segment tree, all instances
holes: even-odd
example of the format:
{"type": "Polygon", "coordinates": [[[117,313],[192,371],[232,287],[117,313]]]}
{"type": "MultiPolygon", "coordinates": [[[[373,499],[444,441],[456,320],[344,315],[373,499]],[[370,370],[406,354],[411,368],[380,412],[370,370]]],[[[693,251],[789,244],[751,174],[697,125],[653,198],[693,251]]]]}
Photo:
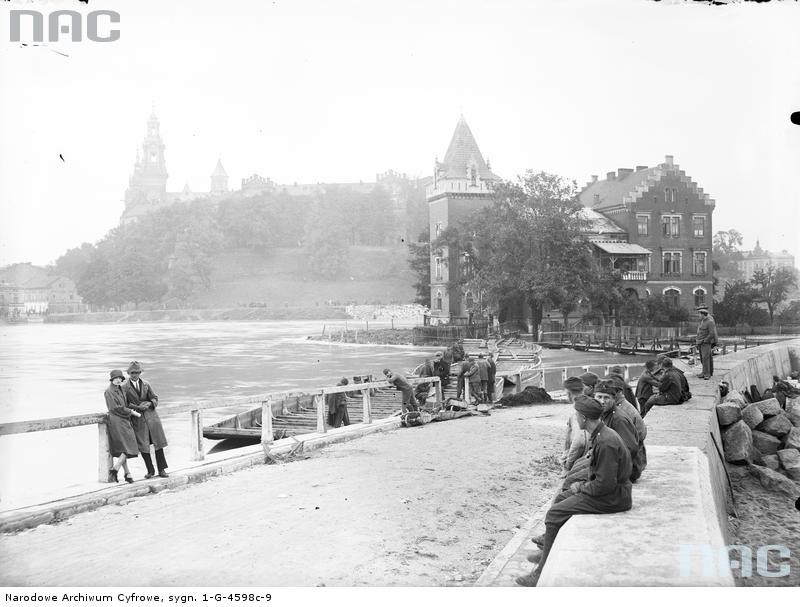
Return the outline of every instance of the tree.
{"type": "Polygon", "coordinates": [[[570,307],[572,299],[576,302],[587,288],[591,256],[590,244],[580,235],[586,221],[581,217],[582,206],[578,200],[576,184],[556,175],[528,171],[525,176],[514,182],[503,182],[496,187],[492,205],[475,212],[456,226],[446,229],[432,245],[433,250],[447,251],[446,259],[451,266],[455,259],[469,260],[468,264],[458,263],[462,268],[461,276],[451,277],[451,289],[467,286],[475,293],[484,294],[484,303],[500,308],[507,301],[521,294],[530,308],[534,332],[538,332],[545,304],[570,307]]]}
{"type": "Polygon", "coordinates": [[[726,283],[724,296],[721,301],[717,302],[714,307],[714,319],[722,325],[733,326],[742,323],[752,324],[754,314],[758,308],[756,303],[758,296],[751,283],[741,280],[736,280],[726,283]]]}
{"type": "Polygon", "coordinates": [[[308,271],[311,275],[322,278],[334,279],[343,276],[348,270],[349,244],[347,236],[347,227],[345,217],[336,206],[326,206],[321,198],[315,205],[311,213],[305,229],[304,248],[308,271]]]}
{"type": "Polygon", "coordinates": [[[77,283],[87,269],[91,260],[94,249],[93,245],[89,243],[83,243],[81,246],[70,249],[56,260],[53,270],[55,274],[67,277],[77,283]]]}
{"type": "Polygon", "coordinates": [[[431,296],[430,292],[431,278],[430,245],[427,228],[420,235],[417,243],[409,242],[407,244],[409,252],[408,262],[411,269],[417,276],[417,280],[413,285],[416,291],[415,303],[426,306],[430,309],[431,303],[431,296]]]}
{"type": "Polygon", "coordinates": [[[682,306],[676,306],[666,297],[662,295],[651,295],[643,301],[646,317],[651,324],[655,326],[673,326],[678,323],[689,320],[691,315],[688,309],[682,306]]]}
{"type": "Polygon", "coordinates": [[[777,268],[770,264],[764,269],[757,270],[752,277],[751,283],[757,291],[759,301],[766,303],[770,319],[770,324],[774,324],[774,316],[776,309],[786,298],[791,289],[797,286],[797,271],[793,268],[781,267],[777,268]]]}
{"type": "Polygon", "coordinates": [[[727,231],[719,231],[714,235],[712,249],[713,293],[717,295],[720,290],[720,285],[724,285],[729,281],[742,279],[743,275],[736,262],[743,258],[740,248],[742,246],[743,238],[742,234],[736,230],[732,229],[727,231]]]}

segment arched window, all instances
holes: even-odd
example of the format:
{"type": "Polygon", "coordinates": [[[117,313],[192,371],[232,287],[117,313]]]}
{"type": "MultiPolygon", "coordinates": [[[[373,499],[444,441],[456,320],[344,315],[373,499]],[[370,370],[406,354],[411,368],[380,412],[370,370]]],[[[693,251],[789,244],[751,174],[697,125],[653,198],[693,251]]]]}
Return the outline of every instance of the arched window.
{"type": "Polygon", "coordinates": [[[434,309],[438,311],[442,310],[443,303],[443,299],[441,290],[437,290],[434,301],[434,309]]]}
{"type": "Polygon", "coordinates": [[[474,297],[470,289],[465,294],[465,306],[467,310],[472,310],[474,307],[474,297]]]}
{"type": "Polygon", "coordinates": [[[706,305],[706,296],[707,292],[705,288],[698,286],[693,290],[694,298],[694,306],[697,307],[706,305]]]}
{"type": "Polygon", "coordinates": [[[669,306],[676,308],[679,307],[680,297],[680,291],[674,288],[669,288],[664,291],[664,296],[669,306]]]}

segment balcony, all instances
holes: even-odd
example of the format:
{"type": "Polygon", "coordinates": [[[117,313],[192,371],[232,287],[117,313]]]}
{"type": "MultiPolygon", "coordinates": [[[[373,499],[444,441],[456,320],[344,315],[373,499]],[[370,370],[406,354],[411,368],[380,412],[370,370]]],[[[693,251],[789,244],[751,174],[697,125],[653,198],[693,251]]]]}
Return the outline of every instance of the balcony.
{"type": "Polygon", "coordinates": [[[647,281],[647,271],[622,271],[622,280],[627,281],[647,281]]]}

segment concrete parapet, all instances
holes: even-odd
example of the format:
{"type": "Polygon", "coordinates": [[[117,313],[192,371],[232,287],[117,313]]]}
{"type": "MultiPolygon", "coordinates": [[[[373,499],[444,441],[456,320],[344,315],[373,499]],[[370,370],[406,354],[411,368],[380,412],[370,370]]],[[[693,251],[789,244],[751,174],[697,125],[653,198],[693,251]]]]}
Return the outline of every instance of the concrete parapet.
{"type": "Polygon", "coordinates": [[[648,472],[633,487],[633,507],[627,513],[573,516],[561,529],[539,581],[539,586],[734,586],[732,572],[718,569],[718,555],[725,550],[726,542],[716,516],[717,507],[711,491],[712,479],[708,459],[697,447],[675,447],[653,446],[648,451],[648,472]]]}

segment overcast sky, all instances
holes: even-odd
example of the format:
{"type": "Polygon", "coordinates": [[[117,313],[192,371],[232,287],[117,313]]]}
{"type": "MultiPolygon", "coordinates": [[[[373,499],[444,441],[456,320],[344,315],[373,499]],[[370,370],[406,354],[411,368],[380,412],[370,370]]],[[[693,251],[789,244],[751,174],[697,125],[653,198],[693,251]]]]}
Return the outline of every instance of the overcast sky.
{"type": "Polygon", "coordinates": [[[139,0],[124,2],[27,1],[44,11],[79,7],[82,12],[112,7],[121,14],[119,42],[66,42],[34,47],[9,42],[9,11],[23,2],[0,2],[0,204],[0,265],[21,261],[50,263],[70,247],[96,241],[119,222],[125,190],[153,103],[160,120],[171,189],[209,190],[209,175],[220,157],[234,187],[254,172],[280,183],[368,181],[389,168],[416,176],[430,175],[435,156],[442,158],[462,111],[494,172],[509,179],[529,168],[561,174],[582,183],[616,168],[658,164],[668,153],[716,201],[713,230],[736,228],[744,234],[747,248],[758,239],[769,250],[787,249],[799,257],[800,128],[789,123],[790,112],[800,110],[800,7],[795,3],[709,5],[627,0],[579,2],[517,1],[274,1],[139,0]]]}

